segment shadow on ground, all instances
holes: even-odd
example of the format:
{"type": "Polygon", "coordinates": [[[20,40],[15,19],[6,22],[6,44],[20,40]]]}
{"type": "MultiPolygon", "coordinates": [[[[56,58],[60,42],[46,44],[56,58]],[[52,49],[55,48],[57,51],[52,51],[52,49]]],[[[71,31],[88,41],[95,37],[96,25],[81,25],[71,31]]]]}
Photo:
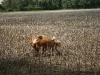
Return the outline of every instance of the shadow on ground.
{"type": "Polygon", "coordinates": [[[47,64],[44,62],[40,60],[38,60],[38,61],[33,59],[31,60],[28,58],[24,58],[18,59],[19,58],[15,59],[1,59],[0,64],[0,75],[99,75],[100,72],[84,72],[78,71],[74,72],[66,68],[62,68],[61,66],[58,67],[57,65],[47,64]]]}

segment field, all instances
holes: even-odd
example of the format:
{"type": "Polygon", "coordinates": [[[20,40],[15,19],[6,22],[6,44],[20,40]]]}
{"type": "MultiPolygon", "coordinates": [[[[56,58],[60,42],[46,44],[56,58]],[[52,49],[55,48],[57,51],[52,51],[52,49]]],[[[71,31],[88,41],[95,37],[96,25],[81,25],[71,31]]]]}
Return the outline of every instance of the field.
{"type": "Polygon", "coordinates": [[[100,9],[83,9],[79,10],[65,10],[55,11],[27,12],[16,12],[4,13],[0,13],[0,75],[79,75],[99,75],[100,73],[100,9]],[[61,41],[61,47],[58,48],[60,55],[55,51],[54,50],[53,56],[49,55],[47,50],[47,55],[45,56],[37,56],[35,55],[36,53],[32,48],[29,43],[29,39],[32,35],[35,39],[35,37],[40,34],[47,36],[51,38],[55,35],[56,39],[61,41]]]}

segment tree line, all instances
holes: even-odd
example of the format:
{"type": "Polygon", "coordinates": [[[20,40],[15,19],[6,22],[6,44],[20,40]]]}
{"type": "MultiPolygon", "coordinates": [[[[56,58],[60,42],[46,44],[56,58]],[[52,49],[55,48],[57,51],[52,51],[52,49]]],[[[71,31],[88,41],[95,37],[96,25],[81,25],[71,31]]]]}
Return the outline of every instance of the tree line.
{"type": "Polygon", "coordinates": [[[25,11],[40,10],[51,10],[66,9],[75,9],[86,8],[84,9],[89,8],[99,8],[100,6],[100,0],[3,0],[1,4],[0,5],[0,11],[25,11]]]}

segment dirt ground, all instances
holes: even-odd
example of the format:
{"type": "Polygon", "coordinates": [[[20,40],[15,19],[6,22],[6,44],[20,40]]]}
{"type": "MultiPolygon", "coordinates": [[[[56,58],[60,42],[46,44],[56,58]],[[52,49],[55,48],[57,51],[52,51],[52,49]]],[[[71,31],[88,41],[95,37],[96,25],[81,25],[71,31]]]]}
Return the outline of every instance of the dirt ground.
{"type": "Polygon", "coordinates": [[[0,66],[0,74],[3,75],[50,75],[69,75],[73,74],[77,75],[77,73],[82,73],[82,75],[86,75],[85,74],[88,73],[87,75],[96,74],[94,75],[99,75],[100,71],[100,9],[82,9],[78,10],[64,10],[46,11],[26,12],[14,12],[4,13],[0,13],[0,61],[1,59],[0,66]],[[40,34],[41,34],[51,38],[54,36],[56,37],[56,40],[60,40],[61,42],[61,47],[58,48],[58,52],[59,51],[61,55],[58,55],[56,51],[54,51],[54,55],[52,56],[49,55],[47,50],[47,56],[35,56],[36,53],[32,48],[29,43],[29,39],[32,35],[35,39],[35,37],[40,34]]]}

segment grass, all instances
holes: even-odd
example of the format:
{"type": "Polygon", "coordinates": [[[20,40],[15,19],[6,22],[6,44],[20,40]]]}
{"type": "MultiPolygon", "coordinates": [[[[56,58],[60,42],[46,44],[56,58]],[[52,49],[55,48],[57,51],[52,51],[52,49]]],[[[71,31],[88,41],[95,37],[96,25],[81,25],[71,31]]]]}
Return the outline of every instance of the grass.
{"type": "Polygon", "coordinates": [[[45,12],[37,13],[30,12],[28,13],[20,13],[0,14],[0,60],[1,60],[0,65],[0,74],[3,75],[39,75],[37,74],[45,75],[49,74],[54,75],[64,75],[68,74],[69,75],[73,74],[76,75],[81,74],[85,75],[86,74],[91,75],[91,74],[95,75],[99,75],[100,71],[100,45],[100,26],[99,22],[100,18],[99,12],[100,14],[100,10],[95,9],[94,10],[68,11],[56,12],[56,11],[47,13],[49,12],[43,13],[45,12]],[[38,34],[42,34],[52,38],[54,36],[59,40],[61,41],[62,45],[59,49],[58,47],[59,51],[63,54],[60,56],[56,55],[54,52],[55,56],[36,57],[35,55],[35,51],[33,50],[29,44],[29,37],[34,36],[32,37],[36,37],[38,34]]]}

